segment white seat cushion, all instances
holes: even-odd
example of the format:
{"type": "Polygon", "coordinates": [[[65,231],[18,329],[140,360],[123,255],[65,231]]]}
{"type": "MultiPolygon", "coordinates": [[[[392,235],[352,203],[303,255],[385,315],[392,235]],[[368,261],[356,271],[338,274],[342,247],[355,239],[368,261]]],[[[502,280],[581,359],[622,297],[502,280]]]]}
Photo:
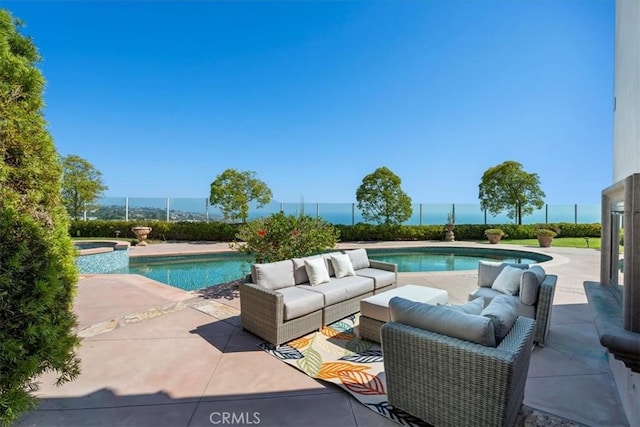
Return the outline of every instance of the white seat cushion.
{"type": "Polygon", "coordinates": [[[277,291],[283,295],[284,311],[284,320],[291,320],[322,309],[324,306],[324,301],[322,295],[302,289],[298,286],[283,288],[277,291]]]}
{"type": "Polygon", "coordinates": [[[361,315],[384,322],[390,321],[389,302],[392,298],[398,296],[413,301],[434,304],[446,304],[448,300],[448,293],[444,290],[409,284],[396,288],[362,299],[360,305],[361,315]]]}

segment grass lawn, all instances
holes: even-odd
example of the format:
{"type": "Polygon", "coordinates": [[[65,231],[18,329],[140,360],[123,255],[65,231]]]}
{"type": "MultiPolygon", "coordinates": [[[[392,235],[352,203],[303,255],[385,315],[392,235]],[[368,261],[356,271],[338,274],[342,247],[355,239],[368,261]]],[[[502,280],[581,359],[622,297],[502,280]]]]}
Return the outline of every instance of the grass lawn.
{"type": "MultiPolygon", "coordinates": [[[[587,239],[582,237],[555,237],[551,246],[562,247],[588,248],[597,249],[601,249],[601,238],[597,237],[591,237],[587,239]]],[[[531,246],[538,246],[538,242],[537,239],[505,239],[503,238],[500,243],[509,244],[531,246]]]]}

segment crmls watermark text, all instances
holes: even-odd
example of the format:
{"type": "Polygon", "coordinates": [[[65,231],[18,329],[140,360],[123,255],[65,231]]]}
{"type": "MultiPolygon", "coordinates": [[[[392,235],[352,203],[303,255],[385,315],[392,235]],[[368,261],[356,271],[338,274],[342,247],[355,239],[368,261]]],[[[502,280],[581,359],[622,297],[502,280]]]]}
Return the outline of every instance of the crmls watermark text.
{"type": "Polygon", "coordinates": [[[212,412],[209,417],[210,423],[218,425],[243,425],[260,424],[260,412],[212,412]]]}

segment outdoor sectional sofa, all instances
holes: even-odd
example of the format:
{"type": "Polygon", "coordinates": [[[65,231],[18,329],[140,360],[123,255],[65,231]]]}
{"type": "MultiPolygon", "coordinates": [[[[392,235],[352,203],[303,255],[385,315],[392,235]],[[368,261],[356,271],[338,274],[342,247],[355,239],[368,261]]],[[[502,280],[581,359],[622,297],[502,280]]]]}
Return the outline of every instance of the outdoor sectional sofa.
{"type": "Polygon", "coordinates": [[[318,329],[360,311],[360,299],[397,287],[397,265],[382,261],[370,260],[365,249],[350,250],[262,264],[253,264],[251,270],[251,282],[242,283],[239,288],[240,295],[242,327],[274,345],[279,345],[318,329]]]}

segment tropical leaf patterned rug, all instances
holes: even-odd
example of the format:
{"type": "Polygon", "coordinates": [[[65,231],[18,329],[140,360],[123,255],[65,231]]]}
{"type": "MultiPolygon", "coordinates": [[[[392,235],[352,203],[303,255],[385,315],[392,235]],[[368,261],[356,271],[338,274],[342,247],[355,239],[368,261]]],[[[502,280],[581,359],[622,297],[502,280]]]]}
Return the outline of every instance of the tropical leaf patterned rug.
{"type": "Polygon", "coordinates": [[[366,406],[384,416],[404,426],[429,426],[426,423],[390,405],[387,399],[382,352],[379,344],[359,338],[357,331],[359,313],[327,326],[321,330],[276,347],[269,343],[260,343],[259,347],[276,357],[302,371],[310,377],[327,381],[336,384],[350,393],[358,400],[366,406]]]}
{"type": "MultiPolygon", "coordinates": [[[[315,332],[277,347],[265,342],[259,344],[259,347],[286,363],[295,367],[311,377],[333,383],[346,390],[359,401],[369,408],[401,425],[421,427],[430,425],[389,404],[387,397],[382,352],[379,344],[359,338],[357,331],[359,313],[358,313],[315,332]]],[[[516,425],[528,427],[538,426],[551,427],[582,427],[582,424],[568,420],[522,405],[516,425]]]]}

